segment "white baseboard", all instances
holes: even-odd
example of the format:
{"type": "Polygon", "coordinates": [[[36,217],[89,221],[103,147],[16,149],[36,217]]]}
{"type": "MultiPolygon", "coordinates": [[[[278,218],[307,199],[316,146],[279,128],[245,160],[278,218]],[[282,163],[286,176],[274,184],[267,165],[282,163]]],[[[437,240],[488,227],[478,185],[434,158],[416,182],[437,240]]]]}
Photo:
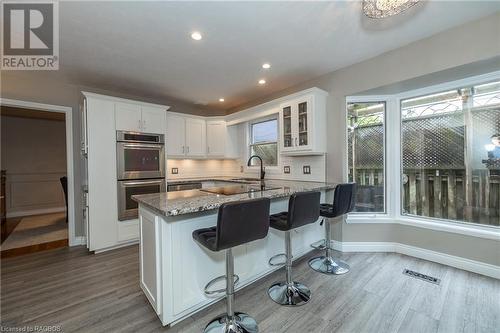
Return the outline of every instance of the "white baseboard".
{"type": "Polygon", "coordinates": [[[86,245],[86,237],[84,236],[76,236],[72,241],[71,239],[69,246],[73,246],[86,245]]]}
{"type": "Polygon", "coordinates": [[[438,252],[404,244],[389,242],[346,242],[332,241],[333,249],[343,252],[392,252],[399,253],[418,258],[439,263],[491,277],[498,279],[500,279],[500,267],[491,264],[438,252]]]}
{"type": "Polygon", "coordinates": [[[6,216],[7,218],[22,217],[27,216],[38,215],[54,213],[64,212],[66,211],[66,207],[55,207],[53,208],[34,209],[32,210],[19,211],[11,212],[7,212],[6,216]]]}
{"type": "Polygon", "coordinates": [[[139,244],[139,239],[131,239],[133,240],[126,241],[116,245],[105,248],[99,249],[100,250],[95,250],[94,253],[97,254],[125,247],[133,245],[139,244]]]}

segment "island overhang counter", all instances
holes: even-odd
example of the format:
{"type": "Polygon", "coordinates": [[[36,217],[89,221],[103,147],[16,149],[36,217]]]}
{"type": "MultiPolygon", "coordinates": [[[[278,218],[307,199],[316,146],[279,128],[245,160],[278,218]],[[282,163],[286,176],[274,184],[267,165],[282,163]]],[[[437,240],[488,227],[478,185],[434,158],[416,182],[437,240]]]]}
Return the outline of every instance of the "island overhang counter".
{"type": "MultiPolygon", "coordinates": [[[[257,191],[233,195],[219,195],[200,190],[193,190],[132,196],[139,204],[140,240],[140,286],[163,325],[173,325],[200,310],[219,300],[225,294],[219,294],[214,297],[205,295],[204,289],[207,283],[217,277],[225,274],[225,260],[224,251],[212,252],[198,245],[192,238],[192,232],[197,229],[211,227],[217,224],[218,207],[224,203],[263,197],[271,198],[270,214],[287,211],[289,196],[297,192],[316,190],[321,192],[321,202],[331,201],[328,192],[336,188],[334,183],[275,180],[264,180],[260,185],[271,190],[257,191]]],[[[269,259],[275,255],[284,252],[284,233],[270,228],[266,238],[233,248],[235,272],[239,277],[239,282],[234,288],[238,290],[280,268],[269,264],[269,259]]],[[[324,238],[324,227],[317,222],[297,229],[292,232],[292,249],[294,260],[312,250],[310,245],[324,238]]]]}

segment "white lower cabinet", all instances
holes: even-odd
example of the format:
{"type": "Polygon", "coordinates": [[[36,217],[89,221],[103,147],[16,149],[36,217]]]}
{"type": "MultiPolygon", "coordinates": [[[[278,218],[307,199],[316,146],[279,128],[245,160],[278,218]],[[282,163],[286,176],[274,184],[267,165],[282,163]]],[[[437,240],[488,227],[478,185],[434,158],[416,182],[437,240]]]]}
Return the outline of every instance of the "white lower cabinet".
{"type": "Polygon", "coordinates": [[[89,250],[96,251],[113,246],[118,243],[117,226],[118,219],[117,204],[116,148],[115,119],[115,103],[109,100],[94,98],[87,98],[86,108],[87,128],[88,136],[87,140],[88,150],[87,158],[88,180],[88,226],[89,250]]]}
{"type": "Polygon", "coordinates": [[[118,222],[118,241],[125,241],[134,240],[139,238],[139,220],[137,219],[134,219],[130,220],[122,221],[118,222]]]}
{"type": "Polygon", "coordinates": [[[161,310],[161,294],[159,262],[160,258],[160,251],[159,247],[160,243],[158,239],[160,235],[159,224],[158,218],[154,215],[146,211],[141,211],[139,222],[140,234],[140,285],[146,296],[157,314],[160,314],[161,310]]]}

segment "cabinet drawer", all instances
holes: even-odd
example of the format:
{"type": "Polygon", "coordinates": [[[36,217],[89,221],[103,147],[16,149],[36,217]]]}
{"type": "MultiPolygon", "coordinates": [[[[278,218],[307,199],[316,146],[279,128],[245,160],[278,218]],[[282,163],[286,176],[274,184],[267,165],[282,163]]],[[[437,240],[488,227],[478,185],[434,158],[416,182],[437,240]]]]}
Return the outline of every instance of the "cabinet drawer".
{"type": "Polygon", "coordinates": [[[118,241],[127,241],[137,239],[139,238],[139,223],[138,219],[133,219],[135,220],[122,221],[118,222],[118,241]]]}

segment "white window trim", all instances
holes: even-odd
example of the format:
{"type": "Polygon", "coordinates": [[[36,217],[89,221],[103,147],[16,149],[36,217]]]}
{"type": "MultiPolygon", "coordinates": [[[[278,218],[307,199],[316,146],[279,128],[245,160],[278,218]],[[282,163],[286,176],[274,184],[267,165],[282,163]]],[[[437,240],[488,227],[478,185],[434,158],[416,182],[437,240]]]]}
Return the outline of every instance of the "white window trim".
{"type": "MultiPolygon", "coordinates": [[[[356,220],[375,220],[380,221],[393,218],[391,212],[394,211],[393,205],[388,194],[392,188],[392,184],[390,181],[388,176],[392,170],[387,162],[393,158],[393,154],[387,143],[394,139],[388,135],[392,132],[392,126],[389,125],[387,121],[389,112],[391,112],[393,107],[391,100],[392,96],[378,95],[380,96],[350,96],[346,98],[343,118],[345,123],[345,148],[344,156],[347,156],[348,147],[347,146],[348,138],[347,125],[347,104],[354,103],[385,102],[384,126],[385,130],[384,137],[384,149],[385,147],[384,156],[384,177],[385,187],[384,191],[385,211],[384,213],[377,213],[363,212],[349,215],[349,219],[356,220]]],[[[347,180],[349,171],[348,164],[348,159],[346,158],[343,164],[343,178],[347,180]]]]}
{"type": "MultiPolygon", "coordinates": [[[[280,142],[279,129],[279,113],[274,113],[264,117],[253,119],[247,122],[246,129],[246,143],[245,154],[247,161],[250,156],[250,147],[252,144],[251,135],[252,137],[252,130],[251,128],[253,124],[255,124],[272,120],[277,120],[277,166],[265,166],[265,170],[268,171],[275,172],[281,170],[280,142]]],[[[245,171],[254,171],[261,168],[259,166],[247,166],[245,163],[245,171]]]]}
{"type": "MultiPolygon", "coordinates": [[[[347,103],[360,102],[386,101],[386,133],[385,137],[386,143],[386,156],[384,160],[386,171],[386,214],[372,213],[363,213],[349,214],[346,219],[346,223],[389,223],[405,225],[434,230],[454,233],[500,241],[500,229],[496,227],[465,222],[405,215],[401,214],[401,193],[402,189],[400,180],[402,171],[401,164],[401,119],[400,104],[401,100],[459,88],[481,84],[489,81],[500,80],[500,70],[490,73],[444,83],[404,92],[400,94],[393,95],[347,96],[343,115],[345,127],[345,143],[347,148],[347,103]]],[[[343,168],[343,179],[348,180],[348,167],[346,158],[343,168]]],[[[344,156],[348,155],[346,150],[344,156]]]]}

